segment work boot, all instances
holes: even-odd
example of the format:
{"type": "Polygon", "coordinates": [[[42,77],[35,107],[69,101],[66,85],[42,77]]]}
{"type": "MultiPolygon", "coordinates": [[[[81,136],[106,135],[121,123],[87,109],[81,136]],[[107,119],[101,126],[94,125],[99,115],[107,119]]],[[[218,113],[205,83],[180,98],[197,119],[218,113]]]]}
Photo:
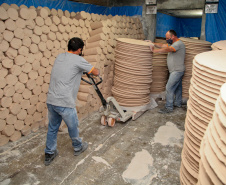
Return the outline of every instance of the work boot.
{"type": "Polygon", "coordinates": [[[161,110],[160,108],[159,113],[164,114],[170,113],[174,111],[173,110],[165,108],[162,109],[161,110]]]}
{"type": "Polygon", "coordinates": [[[183,105],[178,105],[174,104],[174,107],[177,108],[181,108],[182,106],[183,105]]]}
{"type": "Polygon", "coordinates": [[[88,143],[87,142],[83,142],[82,144],[82,148],[80,150],[76,151],[74,151],[74,155],[77,156],[81,154],[83,152],[88,148],[88,143]]]}
{"type": "Polygon", "coordinates": [[[54,153],[55,154],[51,154],[45,153],[45,161],[44,162],[45,166],[47,166],[51,164],[51,163],[58,154],[58,153],[57,149],[54,153]]]}

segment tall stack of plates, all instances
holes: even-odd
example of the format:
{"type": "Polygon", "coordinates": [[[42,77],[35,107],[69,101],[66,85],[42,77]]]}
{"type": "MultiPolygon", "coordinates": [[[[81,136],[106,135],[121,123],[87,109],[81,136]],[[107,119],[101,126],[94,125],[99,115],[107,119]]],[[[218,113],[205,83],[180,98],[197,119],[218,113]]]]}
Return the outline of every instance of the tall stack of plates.
{"type": "Polygon", "coordinates": [[[226,50],[226,40],[222,40],[217,42],[216,42],[211,45],[211,48],[214,50],[226,50]]]}
{"type": "Polygon", "coordinates": [[[166,84],[168,79],[168,75],[167,58],[167,54],[161,54],[153,53],[153,57],[152,61],[153,67],[152,77],[153,81],[151,85],[151,89],[150,90],[152,94],[157,94],[162,92],[165,91],[166,84]]]}
{"type": "Polygon", "coordinates": [[[180,174],[181,184],[196,184],[197,182],[199,169],[200,153],[199,155],[201,141],[203,137],[209,123],[212,118],[213,113],[216,101],[219,95],[221,86],[226,82],[226,53],[222,49],[217,51],[211,51],[202,53],[195,56],[193,63],[193,69],[189,94],[188,106],[185,124],[184,144],[182,154],[182,160],[180,174]]]}
{"type": "Polygon", "coordinates": [[[157,43],[161,43],[166,44],[166,39],[164,38],[155,38],[155,41],[153,42],[157,43]]]}
{"type": "Polygon", "coordinates": [[[213,117],[208,126],[207,130],[201,143],[200,154],[201,159],[200,162],[199,166],[198,185],[216,184],[218,185],[223,184],[221,185],[226,184],[226,82],[221,88],[219,97],[218,98],[215,106],[215,110],[213,114],[213,117]]]}
{"type": "Polygon", "coordinates": [[[211,50],[211,43],[206,41],[194,39],[186,38],[181,37],[180,40],[182,40],[184,42],[186,49],[185,62],[185,66],[186,68],[182,82],[182,86],[183,88],[182,93],[182,97],[184,98],[188,98],[189,96],[189,91],[190,81],[192,74],[192,65],[193,59],[197,54],[211,50]]]}
{"type": "MultiPolygon", "coordinates": [[[[167,58],[167,54],[168,53],[164,54],[153,53],[153,57],[152,61],[153,67],[152,77],[153,81],[151,85],[151,90],[150,88],[151,94],[157,94],[162,92],[165,91],[166,84],[168,79],[168,75],[167,58]]],[[[155,41],[155,43],[160,43],[167,44],[165,39],[161,38],[156,38],[155,41]]]]}
{"type": "Polygon", "coordinates": [[[150,102],[150,90],[152,79],[152,53],[149,48],[150,43],[144,41],[132,39],[124,38],[118,38],[115,53],[115,68],[114,85],[112,88],[112,93],[114,97],[121,106],[125,106],[130,107],[139,106],[147,104],[150,102]]]}

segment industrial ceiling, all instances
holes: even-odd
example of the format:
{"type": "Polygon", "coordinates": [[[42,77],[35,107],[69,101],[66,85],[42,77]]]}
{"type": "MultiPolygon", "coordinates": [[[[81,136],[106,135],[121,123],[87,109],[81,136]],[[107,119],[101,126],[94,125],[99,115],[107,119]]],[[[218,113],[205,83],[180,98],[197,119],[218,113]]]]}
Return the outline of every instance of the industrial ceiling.
{"type": "MultiPolygon", "coordinates": [[[[157,0],[157,6],[158,12],[164,13],[172,16],[186,18],[198,18],[202,17],[202,15],[205,3],[205,0],[157,0]]],[[[70,1],[85,3],[97,5],[101,6],[105,6],[109,7],[114,6],[140,6],[145,5],[145,0],[72,0],[70,1]]]]}

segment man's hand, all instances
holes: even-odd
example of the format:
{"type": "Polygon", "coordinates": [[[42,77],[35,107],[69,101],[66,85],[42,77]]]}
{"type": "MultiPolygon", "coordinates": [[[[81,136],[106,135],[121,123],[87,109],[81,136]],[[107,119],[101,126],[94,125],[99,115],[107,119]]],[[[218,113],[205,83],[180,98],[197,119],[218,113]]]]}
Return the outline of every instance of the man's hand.
{"type": "Polygon", "coordinates": [[[152,44],[149,46],[152,53],[154,50],[154,44],[152,44]]]}
{"type": "Polygon", "coordinates": [[[152,41],[150,40],[143,40],[150,43],[152,43],[152,41]]]}
{"type": "Polygon", "coordinates": [[[100,74],[99,69],[95,68],[94,68],[91,73],[95,76],[101,75],[100,74]]]}

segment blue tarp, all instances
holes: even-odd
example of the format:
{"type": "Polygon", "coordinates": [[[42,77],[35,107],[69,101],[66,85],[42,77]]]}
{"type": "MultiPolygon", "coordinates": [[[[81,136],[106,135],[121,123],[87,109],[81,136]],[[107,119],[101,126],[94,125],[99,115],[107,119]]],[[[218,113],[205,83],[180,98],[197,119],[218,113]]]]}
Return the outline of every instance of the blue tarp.
{"type": "Polygon", "coordinates": [[[4,3],[11,4],[15,4],[19,6],[23,4],[24,5],[29,6],[27,7],[33,6],[37,8],[38,6],[47,7],[51,9],[53,8],[57,10],[60,9],[64,11],[67,10],[70,12],[76,12],[85,11],[91,13],[110,15],[108,14],[115,15],[122,15],[131,16],[138,15],[142,16],[142,6],[132,6],[112,7],[107,7],[89,4],[86,4],[74,2],[66,0],[0,0],[0,4],[4,3]]]}
{"type": "MultiPolygon", "coordinates": [[[[156,36],[159,37],[165,37],[165,33],[170,29],[174,29],[177,33],[179,37],[183,36],[184,37],[200,37],[201,31],[201,23],[202,19],[179,18],[160,13],[157,13],[157,19],[156,36]]],[[[206,14],[205,33],[206,37],[206,41],[208,41],[212,43],[222,40],[226,40],[226,0],[219,0],[218,10],[218,14],[206,14]]]]}
{"type": "Polygon", "coordinates": [[[179,18],[179,23],[181,32],[181,36],[186,37],[200,37],[201,33],[201,28],[202,18],[179,18]]]}
{"type": "Polygon", "coordinates": [[[218,11],[218,13],[216,14],[206,14],[206,24],[205,26],[206,40],[213,43],[222,40],[226,40],[226,0],[219,0],[218,11]]]}
{"type": "Polygon", "coordinates": [[[117,15],[122,15],[120,16],[124,15],[131,16],[138,15],[142,16],[142,6],[124,6],[120,7],[113,7],[109,8],[109,10],[110,14],[114,16],[117,15]]]}
{"type": "Polygon", "coordinates": [[[179,38],[180,37],[200,37],[201,31],[201,23],[202,19],[200,18],[180,18],[168,15],[161,13],[157,13],[156,28],[156,36],[159,37],[165,37],[166,32],[171,29],[175,30],[179,38]]]}
{"type": "MultiPolygon", "coordinates": [[[[0,0],[0,4],[4,3],[11,4],[16,4],[19,6],[23,4],[29,7],[32,6],[38,7],[39,6],[58,9],[60,9],[64,11],[67,10],[70,12],[76,12],[85,11],[91,13],[103,14],[107,15],[111,14],[112,15],[121,15],[132,16],[137,15],[142,16],[142,6],[133,6],[111,7],[107,7],[89,4],[78,3],[66,0],[0,0]]],[[[156,37],[165,37],[165,33],[170,29],[172,29],[176,31],[179,37],[200,37],[201,31],[201,18],[189,19],[191,18],[179,18],[160,13],[157,13],[156,28],[156,37]]],[[[206,23],[205,28],[206,40],[210,42],[216,42],[220,40],[226,40],[226,0],[219,0],[218,14],[206,14],[206,23]]]]}
{"type": "Polygon", "coordinates": [[[179,36],[180,31],[178,26],[178,22],[176,17],[171,16],[161,13],[157,13],[156,20],[156,36],[159,37],[165,37],[166,32],[171,29],[175,30],[178,34],[179,36]]]}

